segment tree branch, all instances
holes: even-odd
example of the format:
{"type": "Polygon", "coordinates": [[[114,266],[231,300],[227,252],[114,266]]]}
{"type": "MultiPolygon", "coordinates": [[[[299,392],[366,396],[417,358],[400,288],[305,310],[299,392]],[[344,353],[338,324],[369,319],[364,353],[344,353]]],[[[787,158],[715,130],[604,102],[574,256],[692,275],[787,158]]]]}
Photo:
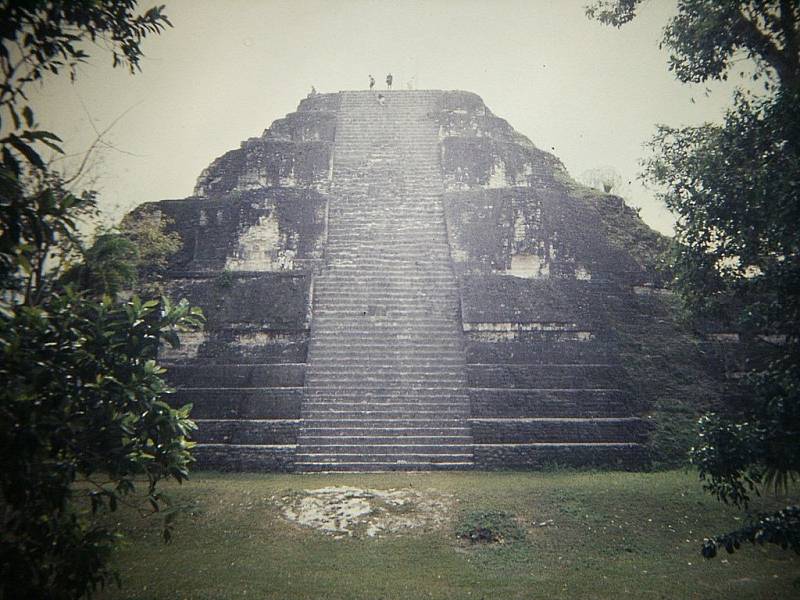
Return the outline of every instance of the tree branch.
{"type": "Polygon", "coordinates": [[[794,69],[796,74],[800,72],[800,41],[797,27],[798,21],[798,15],[794,0],[781,0],[780,5],[780,22],[784,37],[785,43],[785,51],[787,58],[794,62],[794,69]]]}
{"type": "Polygon", "coordinates": [[[739,9],[737,26],[743,38],[743,44],[752,52],[760,57],[775,70],[782,86],[789,88],[796,86],[800,77],[797,65],[798,61],[797,53],[790,60],[785,49],[784,52],[776,46],[767,34],[762,31],[755,22],[750,19],[739,9]]]}

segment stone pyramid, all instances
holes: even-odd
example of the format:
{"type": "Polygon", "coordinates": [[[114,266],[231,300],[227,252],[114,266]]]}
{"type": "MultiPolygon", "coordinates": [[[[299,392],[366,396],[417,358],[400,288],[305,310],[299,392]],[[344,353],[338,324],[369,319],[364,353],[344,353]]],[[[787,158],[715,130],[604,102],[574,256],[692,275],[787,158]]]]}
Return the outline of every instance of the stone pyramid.
{"type": "Polygon", "coordinates": [[[301,101],[297,110],[213,162],[199,177],[193,197],[147,204],[138,210],[161,210],[183,238],[183,248],[169,267],[169,292],[203,307],[209,322],[204,332],[186,336],[181,351],[164,353],[178,404],[191,403],[199,426],[197,455],[202,467],[243,470],[334,471],[532,468],[560,465],[641,468],[647,465],[648,411],[654,401],[642,387],[641,357],[653,355],[644,345],[631,350],[630,339],[656,339],[672,327],[659,298],[658,282],[647,265],[666,240],[646,227],[620,198],[587,189],[573,182],[558,159],[535,146],[487,108],[479,96],[467,92],[430,90],[317,94],[301,101]]]}

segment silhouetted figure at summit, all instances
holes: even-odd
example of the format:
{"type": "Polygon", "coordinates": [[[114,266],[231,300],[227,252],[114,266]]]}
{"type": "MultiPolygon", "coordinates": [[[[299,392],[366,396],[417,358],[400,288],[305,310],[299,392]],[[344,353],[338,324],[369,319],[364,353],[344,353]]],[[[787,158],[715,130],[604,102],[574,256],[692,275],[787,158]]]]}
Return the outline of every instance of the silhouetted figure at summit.
{"type": "Polygon", "coordinates": [[[393,80],[393,77],[391,73],[389,73],[386,78],[387,89],[391,89],[393,80]]]}
{"type": "Polygon", "coordinates": [[[369,87],[370,91],[374,88],[375,82],[375,80],[371,74],[369,76],[369,87]]]}

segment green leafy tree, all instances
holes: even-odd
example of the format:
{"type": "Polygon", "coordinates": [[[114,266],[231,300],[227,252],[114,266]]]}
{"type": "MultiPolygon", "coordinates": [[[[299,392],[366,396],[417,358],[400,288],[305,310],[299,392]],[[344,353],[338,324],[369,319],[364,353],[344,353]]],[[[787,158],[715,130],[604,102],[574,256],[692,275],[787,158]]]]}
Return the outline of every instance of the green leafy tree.
{"type": "Polygon", "coordinates": [[[67,271],[61,278],[61,282],[73,282],[83,289],[102,294],[106,293],[116,296],[119,292],[135,290],[146,295],[162,294],[163,290],[160,283],[170,257],[182,247],[182,241],[178,233],[165,231],[170,221],[158,211],[140,210],[125,217],[116,231],[106,231],[97,236],[92,245],[83,252],[82,261],[67,271]]]}
{"type": "MultiPolygon", "coordinates": [[[[677,217],[675,267],[677,288],[694,312],[733,321],[749,341],[765,337],[775,343],[771,360],[751,369],[743,384],[748,397],[744,407],[732,414],[708,414],[700,421],[701,440],[691,454],[707,489],[722,501],[747,510],[753,497],[770,489],[781,492],[800,472],[800,239],[796,233],[800,217],[800,7],[795,0],[679,0],[676,14],[666,26],[661,44],[671,51],[669,67],[683,83],[726,79],[741,58],[751,59],[754,69],[739,75],[763,82],[763,94],[737,90],[723,123],[679,128],[660,126],[650,144],[652,155],[645,162],[645,176],[663,187],[663,199],[677,217]]],[[[772,543],[800,552],[800,508],[789,507],[776,513],[751,515],[744,528],[706,540],[703,555],[714,557],[720,546],[733,553],[743,542],[772,543]]],[[[640,0],[597,1],[586,9],[589,16],[618,27],[632,20],[645,2],[640,0]]]]}
{"type": "Polygon", "coordinates": [[[144,485],[143,509],[165,515],[165,537],[170,535],[174,510],[158,485],[163,479],[186,480],[191,459],[189,407],[173,408],[163,400],[169,391],[157,362],[158,348],[165,343],[177,345],[181,329],[200,327],[202,316],[184,302],[173,304],[168,300],[116,300],[113,294],[134,277],[144,256],[156,257],[170,249],[162,243],[152,256],[140,246],[141,231],[102,236],[87,251],[80,236],[80,223],[98,211],[94,192],[71,193],[60,178],[49,172],[39,152],[44,145],[59,151],[57,135],[37,129],[33,108],[27,104],[25,89],[47,72],[75,74],[75,66],[88,57],[83,48],[100,41],[112,54],[114,64],[138,70],[144,36],[162,31],[169,23],[159,6],[138,15],[135,0],[14,1],[2,0],[0,4],[0,69],[4,78],[0,93],[0,277],[3,286],[0,300],[0,473],[0,598],[71,599],[89,595],[116,577],[107,563],[117,534],[101,513],[115,510],[121,502],[133,503],[135,487],[144,485]],[[69,281],[69,271],[86,271],[91,265],[92,281],[69,281]]]}

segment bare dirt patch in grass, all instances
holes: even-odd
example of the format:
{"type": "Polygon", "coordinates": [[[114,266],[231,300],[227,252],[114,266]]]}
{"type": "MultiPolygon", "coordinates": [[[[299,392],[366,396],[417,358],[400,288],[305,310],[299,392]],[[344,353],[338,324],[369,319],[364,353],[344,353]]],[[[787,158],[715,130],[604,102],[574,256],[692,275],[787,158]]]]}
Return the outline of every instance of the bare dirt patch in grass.
{"type": "Polygon", "coordinates": [[[295,491],[284,495],[272,496],[286,520],[337,537],[376,537],[407,532],[414,529],[428,530],[438,527],[449,520],[454,500],[453,496],[433,490],[422,491],[408,488],[383,490],[341,486],[295,491]]]}

